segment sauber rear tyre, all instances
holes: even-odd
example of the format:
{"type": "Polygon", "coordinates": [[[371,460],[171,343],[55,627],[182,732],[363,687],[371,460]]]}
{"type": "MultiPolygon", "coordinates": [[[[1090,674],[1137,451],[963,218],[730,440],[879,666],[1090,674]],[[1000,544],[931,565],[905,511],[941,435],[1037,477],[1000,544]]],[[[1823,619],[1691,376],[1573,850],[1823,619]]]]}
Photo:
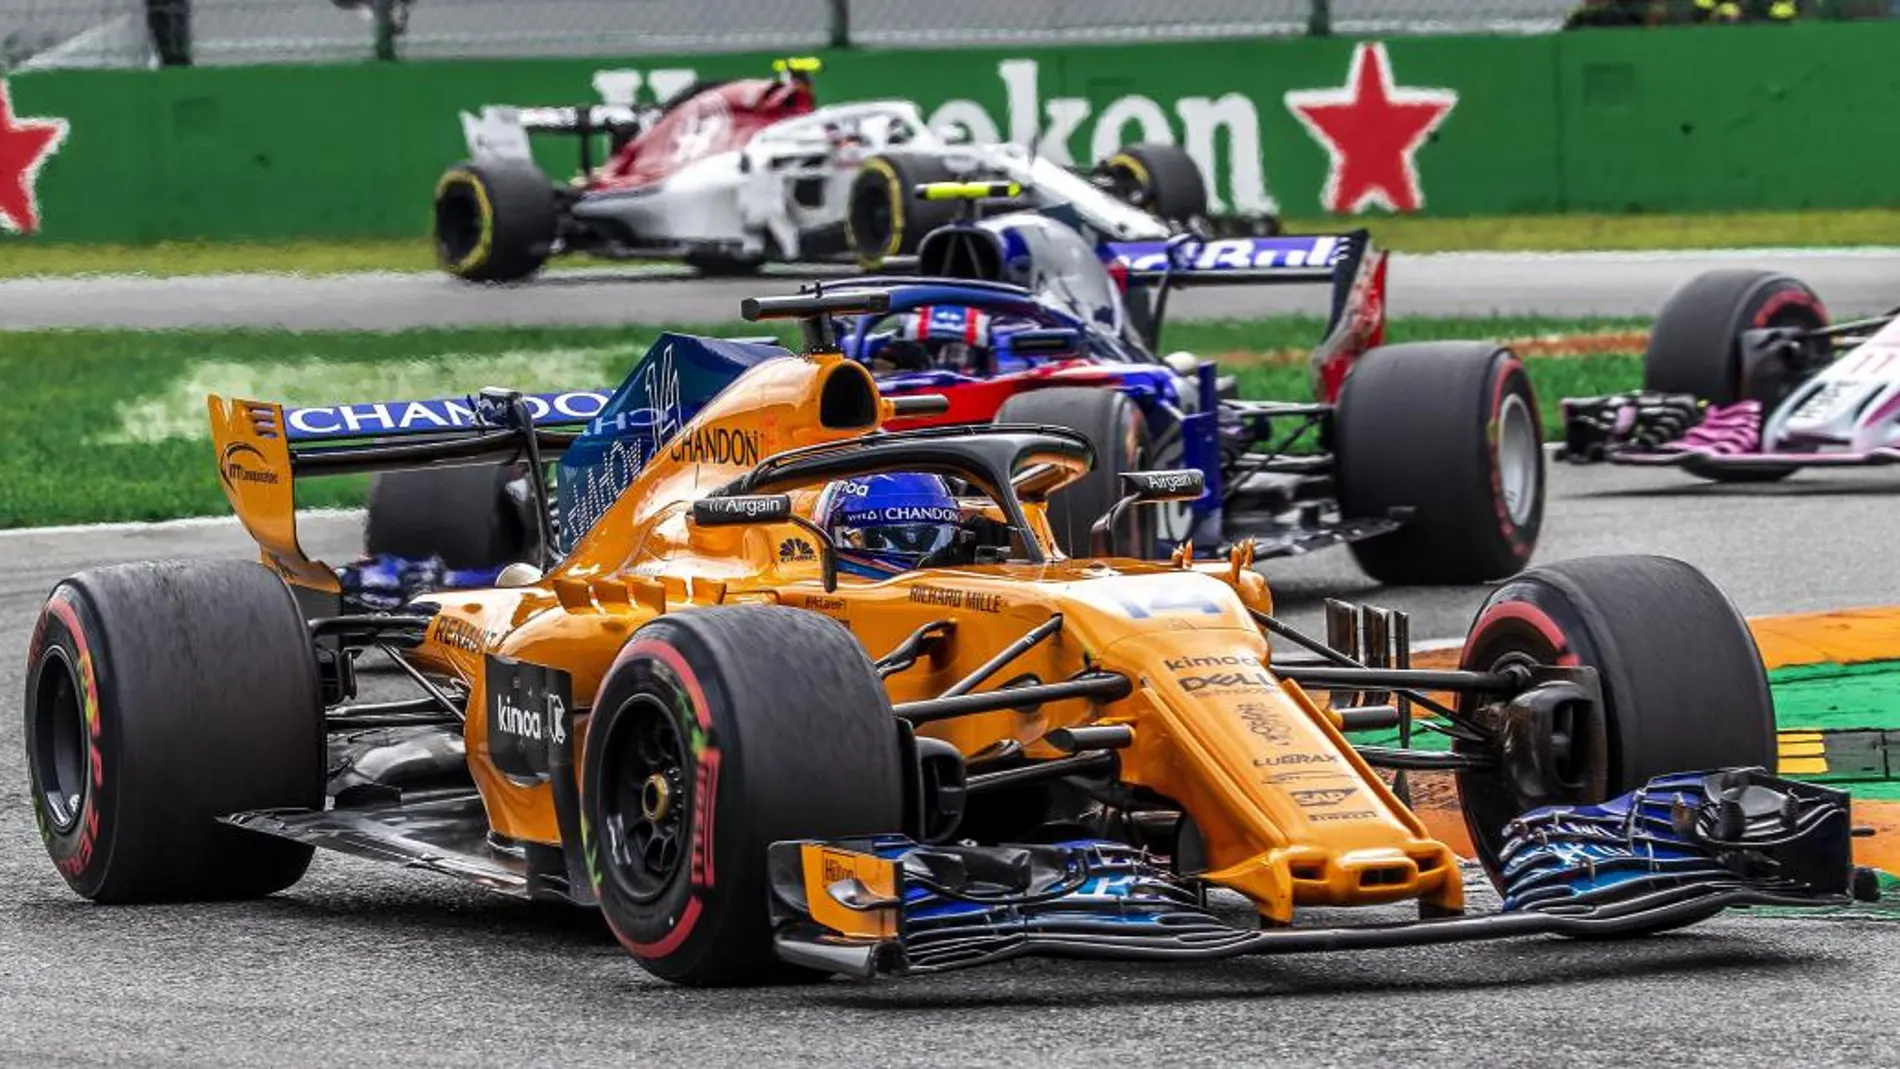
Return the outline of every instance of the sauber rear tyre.
{"type": "Polygon", "coordinates": [[[387,554],[416,561],[439,556],[450,569],[498,568],[514,562],[538,563],[538,533],[531,512],[515,502],[506,487],[518,475],[512,464],[463,466],[386,472],[373,476],[368,493],[365,527],[365,548],[370,555],[387,554]]]}
{"type": "Polygon", "coordinates": [[[514,282],[530,277],[542,267],[551,254],[559,230],[559,206],[555,188],[546,175],[530,162],[509,160],[458,163],[442,175],[435,192],[433,233],[438,262],[444,271],[456,277],[473,282],[514,282]]]}
{"type": "Polygon", "coordinates": [[[91,900],[112,903],[249,898],[283,890],[302,878],[313,848],[220,824],[219,818],[241,811],[279,807],[320,809],[324,802],[325,737],[315,660],[303,614],[283,581],[255,562],[185,561],[117,565],[80,572],[57,585],[43,609],[29,645],[24,731],[34,813],[45,847],[72,890],[91,900]]]}
{"type": "MultiPolygon", "coordinates": [[[[1703,273],[1673,293],[1659,311],[1645,356],[1644,381],[1645,390],[1692,395],[1718,406],[1751,399],[1761,404],[1763,421],[1799,384],[1831,358],[1831,348],[1823,341],[1808,347],[1799,367],[1775,359],[1746,367],[1740,337],[1744,331],[1776,327],[1820,328],[1829,324],[1828,314],[1816,294],[1805,284],[1789,276],[1761,269],[1731,268],[1703,273]]],[[[1768,482],[1787,477],[1796,467],[1717,470],[1702,476],[1722,482],[1768,482]]]]}
{"type": "Polygon", "coordinates": [[[582,773],[583,845],[603,914],[620,942],[655,976],[694,986],[747,985],[815,979],[819,974],[783,963],[775,954],[768,914],[768,847],[775,841],[896,833],[903,827],[903,790],[895,718],[874,667],[851,633],[835,621],[805,610],[771,606],[735,606],[690,610],[661,617],[636,631],[604,678],[587,725],[582,773]]]}
{"type": "Polygon", "coordinates": [[[1181,224],[1204,219],[1208,213],[1208,197],[1205,181],[1198,165],[1186,151],[1177,145],[1162,143],[1142,143],[1124,147],[1098,164],[1096,171],[1110,181],[1110,190],[1116,197],[1161,219],[1181,224]]]}
{"type": "MultiPolygon", "coordinates": [[[[1744,620],[1721,590],[1689,563],[1657,556],[1610,556],[1570,560],[1530,569],[1495,590],[1479,610],[1466,641],[1460,667],[1487,672],[1520,662],[1596,668],[1604,702],[1601,719],[1558,715],[1554,730],[1555,779],[1514,775],[1512,757],[1502,754],[1503,773],[1459,773],[1460,804],[1477,853],[1495,880],[1504,824],[1532,807],[1550,804],[1595,803],[1634,790],[1656,775],[1755,765],[1773,771],[1777,756],[1774,711],[1761,658],[1744,620]]],[[[1460,708],[1475,714],[1476,699],[1466,697],[1460,708]]]]}
{"type": "Polygon", "coordinates": [[[1346,380],[1335,413],[1335,445],[1341,514],[1348,518],[1386,518],[1396,509],[1412,510],[1397,530],[1350,544],[1357,561],[1370,576],[1386,584],[1464,584],[1502,579],[1524,568],[1535,549],[1544,508],[1545,468],[1539,410],[1528,376],[1512,352],[1489,343],[1433,342],[1377,347],[1360,358],[1346,380]]]}
{"type": "Polygon", "coordinates": [[[892,152],[866,159],[850,188],[845,223],[847,245],[865,268],[875,270],[888,257],[914,254],[923,235],[954,221],[958,215],[955,201],[925,201],[912,194],[919,184],[957,180],[957,176],[939,157],[892,152]]]}
{"type": "MultiPolygon", "coordinates": [[[[1119,474],[1160,466],[1153,462],[1146,419],[1137,405],[1124,394],[1104,389],[1059,386],[1011,396],[999,409],[994,422],[1064,427],[1086,435],[1095,448],[1097,461],[1089,474],[1050,496],[1046,513],[1059,545],[1070,556],[1085,558],[1091,555],[1091,527],[1123,496],[1119,474]]],[[[1168,522],[1170,537],[1187,537],[1188,505],[1172,503],[1165,505],[1134,507],[1124,511],[1121,529],[1116,533],[1120,555],[1147,559],[1156,553],[1163,521],[1168,522]]]]}

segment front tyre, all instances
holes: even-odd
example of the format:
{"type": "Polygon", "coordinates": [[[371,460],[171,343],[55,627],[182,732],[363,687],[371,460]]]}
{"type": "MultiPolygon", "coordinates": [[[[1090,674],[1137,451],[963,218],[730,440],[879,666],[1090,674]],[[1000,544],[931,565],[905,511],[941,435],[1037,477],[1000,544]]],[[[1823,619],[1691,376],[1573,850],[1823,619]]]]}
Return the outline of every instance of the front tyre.
{"type": "MultiPolygon", "coordinates": [[[[1602,692],[1602,717],[1558,722],[1557,782],[1537,791],[1511,776],[1491,772],[1458,774],[1459,801],[1478,856],[1496,882],[1504,824],[1531,807],[1550,804],[1594,804],[1640,787],[1656,775],[1734,767],[1776,767],[1775,715],[1762,662],[1747,624],[1720,589],[1698,570],[1680,560],[1651,556],[1608,556],[1565,561],[1528,570],[1495,590],[1480,609],[1469,632],[1460,663],[1465,670],[1494,671],[1516,663],[1596,668],[1602,692]]],[[[1479,716],[1474,697],[1460,699],[1461,710],[1479,716]]]]}
{"type": "Polygon", "coordinates": [[[1502,579],[1524,568],[1535,550],[1544,507],[1545,473],[1540,414],[1528,375],[1514,353],[1489,343],[1433,342],[1378,347],[1359,359],[1343,386],[1335,414],[1335,442],[1341,514],[1349,518],[1385,519],[1396,510],[1410,510],[1399,529],[1350,544],[1355,557],[1368,575],[1386,584],[1466,584],[1502,579]]]}
{"type": "Polygon", "coordinates": [[[314,657],[303,615],[284,582],[254,562],[186,561],[119,565],[83,571],[59,583],[44,606],[29,644],[24,726],[33,808],[44,846],[71,889],[102,904],[257,897],[290,887],[303,875],[313,848],[220,824],[219,818],[241,811],[270,808],[321,809],[324,799],[324,726],[314,657]]]}
{"type": "Polygon", "coordinates": [[[602,684],[587,727],[582,775],[583,845],[604,916],[621,943],[655,976],[693,986],[751,985],[812,979],[818,974],[782,962],[774,952],[768,912],[767,850],[773,842],[901,832],[903,824],[903,792],[896,722],[875,668],[847,629],[815,613],[777,606],[734,606],[690,610],[662,617],[639,629],[618,656],[602,684]]]}
{"type": "Polygon", "coordinates": [[[1208,212],[1207,186],[1198,164],[1180,146],[1164,143],[1143,143],[1123,147],[1097,165],[1096,172],[1108,183],[1110,194],[1168,223],[1183,224],[1204,220],[1208,212]]]}

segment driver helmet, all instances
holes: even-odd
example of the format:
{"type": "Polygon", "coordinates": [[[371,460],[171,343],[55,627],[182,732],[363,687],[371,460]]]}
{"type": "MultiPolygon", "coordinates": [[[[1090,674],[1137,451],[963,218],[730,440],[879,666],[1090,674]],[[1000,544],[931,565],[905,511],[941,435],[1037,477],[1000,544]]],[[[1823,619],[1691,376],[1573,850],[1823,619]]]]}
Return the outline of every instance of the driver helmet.
{"type": "Polygon", "coordinates": [[[832,541],[840,570],[881,579],[916,568],[928,557],[956,543],[962,513],[943,478],[931,474],[903,473],[874,475],[829,483],[821,492],[814,509],[817,520],[832,541]]]}

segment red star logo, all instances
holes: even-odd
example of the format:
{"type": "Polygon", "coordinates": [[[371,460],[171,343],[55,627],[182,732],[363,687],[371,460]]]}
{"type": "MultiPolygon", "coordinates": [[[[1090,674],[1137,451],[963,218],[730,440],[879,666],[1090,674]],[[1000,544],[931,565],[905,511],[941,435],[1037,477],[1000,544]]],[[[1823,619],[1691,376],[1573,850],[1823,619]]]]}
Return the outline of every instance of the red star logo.
{"type": "Polygon", "coordinates": [[[1457,103],[1456,90],[1396,88],[1384,43],[1362,43],[1356,47],[1344,87],[1286,92],[1284,103],[1330,153],[1330,170],[1320,198],[1323,207],[1330,212],[1358,214],[1371,204],[1401,212],[1413,212],[1425,205],[1414,154],[1457,103]]]}
{"type": "Polygon", "coordinates": [[[32,234],[38,230],[40,221],[35,186],[40,167],[56,152],[66,136],[68,125],[64,119],[16,119],[13,114],[6,81],[0,78],[0,228],[18,233],[32,234]]]}

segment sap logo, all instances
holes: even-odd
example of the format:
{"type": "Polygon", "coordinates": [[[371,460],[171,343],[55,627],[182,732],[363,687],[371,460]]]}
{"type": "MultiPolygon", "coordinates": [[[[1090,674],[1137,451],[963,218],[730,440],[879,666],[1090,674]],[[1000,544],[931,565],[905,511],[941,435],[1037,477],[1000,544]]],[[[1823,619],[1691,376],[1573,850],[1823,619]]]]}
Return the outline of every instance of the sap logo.
{"type": "Polygon", "coordinates": [[[1329,807],[1340,803],[1355,793],[1356,788],[1348,786],[1339,788],[1319,788],[1290,791],[1291,795],[1297,803],[1304,807],[1329,807]]]}
{"type": "Polygon", "coordinates": [[[1273,679],[1265,672],[1235,672],[1231,673],[1219,673],[1203,676],[1182,677],[1180,681],[1185,692],[1193,693],[1205,690],[1223,691],[1232,690],[1247,690],[1267,688],[1273,685],[1273,679]]]}
{"type": "Polygon", "coordinates": [[[1224,655],[1222,656],[1202,656],[1171,659],[1164,662],[1166,668],[1170,671],[1180,671],[1191,668],[1203,668],[1227,666],[1245,666],[1256,667],[1260,665],[1259,659],[1251,655],[1224,655]]]}

